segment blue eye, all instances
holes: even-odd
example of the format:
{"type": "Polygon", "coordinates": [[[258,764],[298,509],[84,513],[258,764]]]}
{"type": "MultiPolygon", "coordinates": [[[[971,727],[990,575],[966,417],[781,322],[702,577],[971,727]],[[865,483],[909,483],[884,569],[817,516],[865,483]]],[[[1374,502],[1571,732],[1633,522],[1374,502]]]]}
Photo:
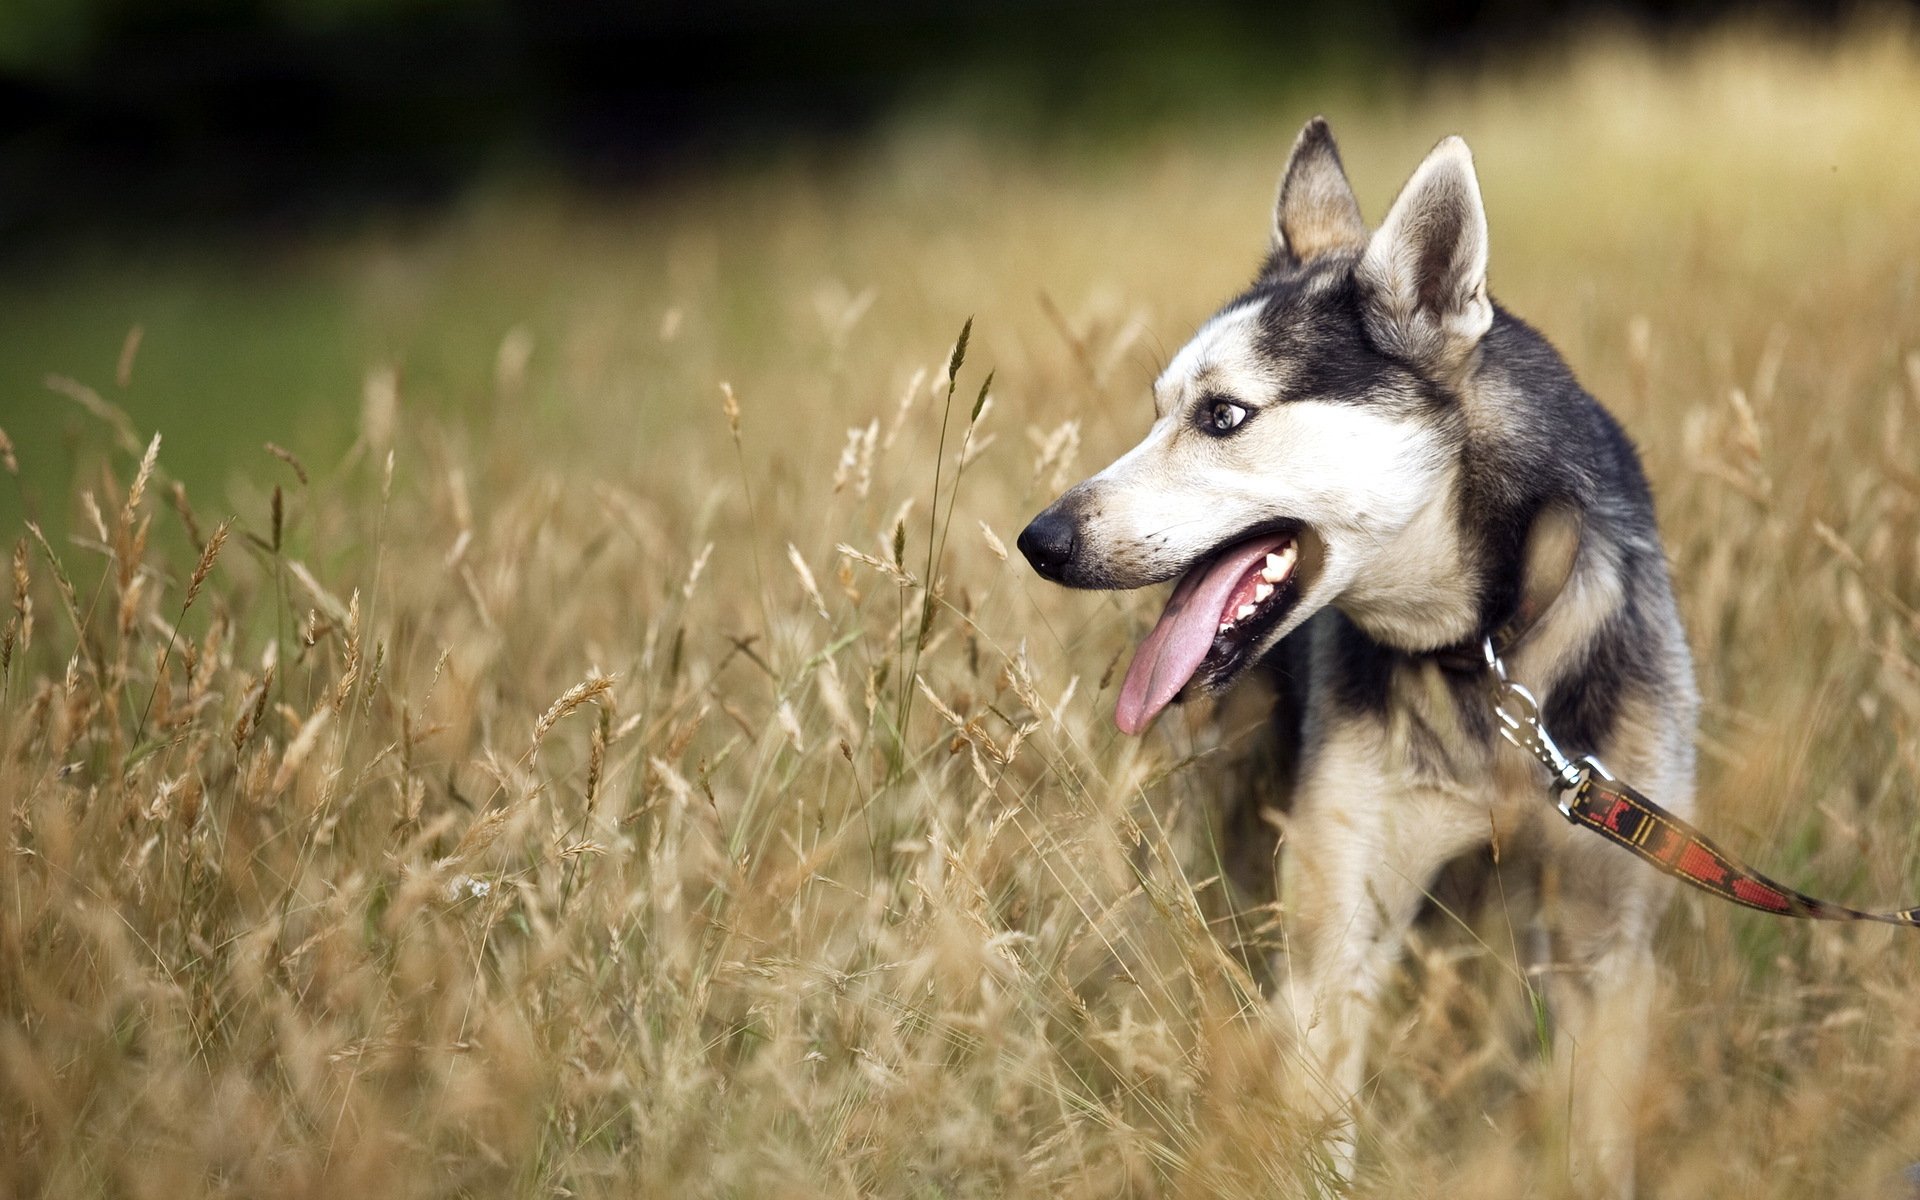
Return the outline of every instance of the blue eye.
{"type": "Polygon", "coordinates": [[[1205,414],[1205,423],[1210,432],[1218,434],[1228,433],[1240,426],[1248,417],[1248,410],[1243,406],[1227,400],[1214,400],[1209,405],[1205,414]]]}

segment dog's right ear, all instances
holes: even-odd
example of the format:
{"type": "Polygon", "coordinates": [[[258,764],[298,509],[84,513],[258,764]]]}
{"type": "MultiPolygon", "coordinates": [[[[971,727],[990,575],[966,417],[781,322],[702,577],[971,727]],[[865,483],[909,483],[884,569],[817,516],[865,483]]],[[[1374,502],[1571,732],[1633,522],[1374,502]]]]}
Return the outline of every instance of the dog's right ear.
{"type": "Polygon", "coordinates": [[[1316,116],[1305,125],[1295,142],[1281,180],[1274,216],[1273,251],[1279,263],[1295,267],[1336,249],[1358,249],[1366,244],[1367,230],[1356,198],[1344,170],[1326,119],[1316,116]]]}
{"type": "Polygon", "coordinates": [[[1471,154],[1460,137],[1445,138],[1418,167],[1367,246],[1354,274],[1362,290],[1365,326],[1377,347],[1440,380],[1449,382],[1469,361],[1494,316],[1487,289],[1487,223],[1471,154]]]}

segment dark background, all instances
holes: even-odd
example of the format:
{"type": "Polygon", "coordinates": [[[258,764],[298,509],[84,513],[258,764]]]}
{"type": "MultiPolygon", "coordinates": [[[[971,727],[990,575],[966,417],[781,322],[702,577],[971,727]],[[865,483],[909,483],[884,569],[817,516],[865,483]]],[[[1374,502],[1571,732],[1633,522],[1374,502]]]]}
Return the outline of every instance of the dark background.
{"type": "MultiPolygon", "coordinates": [[[[1089,2],[1082,0],[851,0],[839,3],[739,0],[623,4],[497,0],[5,0],[0,5],[0,251],[27,254],[100,229],[197,233],[213,227],[299,227],[434,201],[487,173],[538,173],[588,187],[628,187],[674,172],[832,143],[910,105],[936,106],[1034,138],[1149,122],[1197,104],[1303,90],[1336,71],[1349,89],[1372,78],[1414,79],[1548,44],[1596,24],[1629,24],[1666,34],[1704,23],[1730,7],[1715,0],[1540,5],[1517,0],[1311,0],[1296,4],[1089,2]]],[[[1846,14],[1829,0],[1766,9],[1816,36],[1846,14]]]]}

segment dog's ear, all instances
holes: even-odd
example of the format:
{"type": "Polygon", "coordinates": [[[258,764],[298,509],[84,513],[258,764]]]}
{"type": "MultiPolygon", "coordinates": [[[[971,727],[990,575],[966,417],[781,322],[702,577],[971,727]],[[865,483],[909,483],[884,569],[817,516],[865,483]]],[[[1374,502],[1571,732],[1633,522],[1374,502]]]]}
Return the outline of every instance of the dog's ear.
{"type": "Polygon", "coordinates": [[[1302,129],[1295,142],[1281,180],[1274,214],[1273,253],[1282,265],[1297,266],[1335,249],[1357,249],[1365,244],[1366,229],[1356,197],[1344,171],[1326,119],[1316,116],[1302,129]]]}
{"type": "Polygon", "coordinates": [[[1403,189],[1379,230],[1371,238],[1355,272],[1363,294],[1366,328],[1380,349],[1448,383],[1460,372],[1491,325],[1493,312],[1486,285],[1488,227],[1470,151],[1460,137],[1447,137],[1426,157],[1403,189]]]}

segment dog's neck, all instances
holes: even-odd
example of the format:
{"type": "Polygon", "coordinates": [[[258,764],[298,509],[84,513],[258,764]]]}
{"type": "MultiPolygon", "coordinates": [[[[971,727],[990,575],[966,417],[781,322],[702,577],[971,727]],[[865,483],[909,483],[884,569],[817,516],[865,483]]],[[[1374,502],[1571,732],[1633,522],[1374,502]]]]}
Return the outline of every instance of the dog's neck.
{"type": "Polygon", "coordinates": [[[1359,629],[1381,645],[1412,655],[1436,655],[1454,665],[1479,663],[1482,640],[1491,637],[1503,652],[1545,614],[1572,578],[1580,548],[1583,519],[1573,504],[1552,502],[1531,515],[1515,554],[1500,555],[1489,549],[1497,540],[1459,526],[1458,497],[1448,489],[1424,507],[1337,604],[1359,629]]]}
{"type": "Polygon", "coordinates": [[[1381,644],[1406,653],[1421,653],[1457,643],[1473,634],[1481,619],[1480,554],[1466,543],[1455,512],[1453,488],[1441,488],[1389,542],[1363,549],[1369,561],[1335,604],[1362,632],[1381,644]]]}

